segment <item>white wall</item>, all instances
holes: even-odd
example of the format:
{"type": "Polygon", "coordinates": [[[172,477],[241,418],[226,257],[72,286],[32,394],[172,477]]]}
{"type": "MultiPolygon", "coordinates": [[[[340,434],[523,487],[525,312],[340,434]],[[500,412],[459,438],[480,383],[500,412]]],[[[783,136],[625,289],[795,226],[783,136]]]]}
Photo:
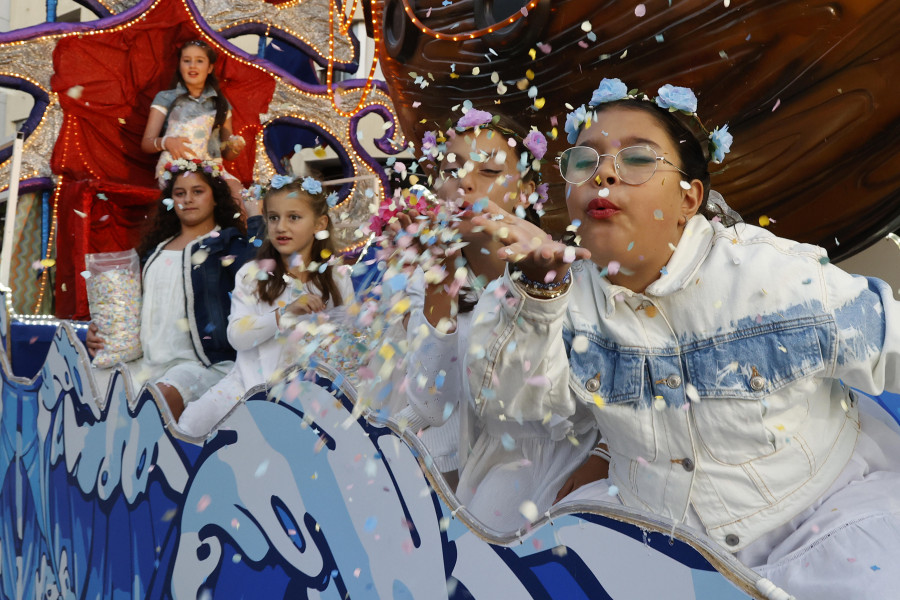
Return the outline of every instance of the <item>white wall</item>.
{"type": "Polygon", "coordinates": [[[895,298],[900,300],[900,238],[896,239],[884,238],[864,251],[850,258],[835,264],[844,270],[851,273],[875,277],[884,280],[891,286],[895,298]]]}

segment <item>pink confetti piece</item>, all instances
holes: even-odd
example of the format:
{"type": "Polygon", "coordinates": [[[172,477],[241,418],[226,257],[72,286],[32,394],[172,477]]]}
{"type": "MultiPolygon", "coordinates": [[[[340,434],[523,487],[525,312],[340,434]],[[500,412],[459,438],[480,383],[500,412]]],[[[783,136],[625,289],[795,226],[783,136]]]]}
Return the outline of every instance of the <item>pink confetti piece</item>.
{"type": "Polygon", "coordinates": [[[588,43],[583,40],[582,40],[578,42],[578,44],[579,46],[584,49],[588,49],[589,45],[588,43]]]}
{"type": "Polygon", "coordinates": [[[549,388],[550,386],[550,382],[548,378],[543,375],[538,375],[526,379],[526,384],[538,387],[549,388]]]}
{"type": "Polygon", "coordinates": [[[197,504],[197,512],[199,513],[204,511],[211,504],[211,499],[209,495],[203,495],[200,499],[197,504]]]}
{"type": "Polygon", "coordinates": [[[646,459],[640,456],[636,459],[639,464],[643,465],[647,465],[648,463],[646,459]]]}
{"type": "Polygon", "coordinates": [[[532,538],[532,544],[536,551],[537,550],[542,550],[543,546],[542,542],[540,539],[536,538],[532,538]]]}
{"type": "Polygon", "coordinates": [[[537,46],[540,51],[545,54],[549,54],[552,50],[552,46],[550,44],[542,43],[538,43],[537,46]]]}
{"type": "Polygon", "coordinates": [[[557,273],[555,270],[551,270],[545,275],[544,279],[544,283],[549,283],[555,280],[557,275],[557,273]]]}
{"type": "Polygon", "coordinates": [[[641,18],[639,17],[644,17],[646,13],[646,7],[644,4],[640,4],[635,7],[634,13],[636,17],[641,18]]]}
{"type": "Polygon", "coordinates": [[[779,107],[781,103],[780,97],[776,102],[772,109],[772,112],[775,112],[779,107]]]}
{"type": "Polygon", "coordinates": [[[609,275],[615,275],[619,273],[621,265],[618,261],[610,261],[607,268],[609,275]]]}
{"type": "Polygon", "coordinates": [[[235,529],[239,529],[240,525],[240,522],[235,518],[233,518],[231,522],[231,526],[235,529]]]}

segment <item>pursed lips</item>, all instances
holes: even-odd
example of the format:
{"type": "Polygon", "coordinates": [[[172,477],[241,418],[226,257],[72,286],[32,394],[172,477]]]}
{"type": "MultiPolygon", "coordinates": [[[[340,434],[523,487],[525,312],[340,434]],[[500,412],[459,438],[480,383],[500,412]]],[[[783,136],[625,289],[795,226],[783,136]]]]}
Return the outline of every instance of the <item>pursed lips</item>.
{"type": "Polygon", "coordinates": [[[607,219],[620,212],[620,208],[607,199],[598,197],[591,200],[586,211],[587,215],[593,219],[607,219]]]}

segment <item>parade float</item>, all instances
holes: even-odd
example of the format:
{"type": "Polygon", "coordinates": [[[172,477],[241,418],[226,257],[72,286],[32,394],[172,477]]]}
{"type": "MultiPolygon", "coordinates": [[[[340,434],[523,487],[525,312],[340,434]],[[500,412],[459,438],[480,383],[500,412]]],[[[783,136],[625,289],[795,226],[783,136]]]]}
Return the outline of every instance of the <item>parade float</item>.
{"type": "MultiPolygon", "coordinates": [[[[255,143],[230,169],[246,184],[284,172],[284,158],[299,147],[333,149],[339,198],[333,210],[345,254],[359,253],[367,240],[356,233],[391,185],[387,173],[362,142],[358,122],[372,112],[384,121],[374,146],[393,157],[421,135],[422,121],[443,122],[453,105],[466,99],[499,104],[541,126],[566,114],[556,91],[583,87],[584,97],[608,66],[614,75],[638,70],[651,83],[663,73],[679,72],[712,107],[712,116],[748,141],[712,182],[745,214],[777,220],[781,233],[850,253],[898,226],[896,126],[900,107],[880,73],[898,60],[895,30],[900,13],[886,2],[848,3],[694,2],[592,3],[538,0],[514,6],[482,0],[436,1],[390,0],[363,5],[386,79],[335,80],[334,72],[356,70],[359,46],[348,26],[356,7],[323,1],[85,0],[98,19],[76,24],[49,23],[0,35],[0,84],[30,93],[36,100],[18,145],[0,156],[0,179],[15,204],[8,280],[0,310],[0,454],[0,592],[3,598],[650,598],[693,599],[789,598],[705,536],[630,508],[582,503],[523,517],[521,530],[502,533],[485,528],[458,503],[417,437],[359,406],[361,359],[370,340],[365,331],[323,332],[308,343],[303,365],[266,389],[252,389],[207,439],[189,439],[170,430],[167,405],[150,389],[134,390],[127,369],[116,371],[105,390],[97,386],[81,338],[88,313],[83,278],[84,254],[130,247],[149,204],[158,200],[150,158],[137,150],[151,97],[166,85],[177,42],[200,36],[221,51],[221,78],[234,93],[235,129],[255,143]],[[304,80],[264,51],[267,42],[298,50],[325,69],[325,82],[304,80]],[[247,33],[262,36],[258,55],[242,52],[228,40],[247,33]],[[786,161],[778,182],[762,179],[759,166],[774,160],[786,161]],[[800,140],[812,122],[821,128],[821,140],[800,140]]],[[[888,395],[862,401],[866,414],[895,424],[900,398],[888,395]]],[[[362,260],[355,272],[361,294],[376,274],[373,261],[362,260]]]]}

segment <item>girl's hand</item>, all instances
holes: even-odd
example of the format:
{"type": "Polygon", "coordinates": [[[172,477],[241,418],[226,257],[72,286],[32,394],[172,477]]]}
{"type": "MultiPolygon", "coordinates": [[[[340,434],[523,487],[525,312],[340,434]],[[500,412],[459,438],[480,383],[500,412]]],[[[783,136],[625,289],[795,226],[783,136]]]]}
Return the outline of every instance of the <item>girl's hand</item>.
{"type": "Polygon", "coordinates": [[[311,314],[311,313],[324,311],[326,306],[322,298],[314,294],[305,293],[296,300],[286,306],[285,310],[295,315],[311,314]]]}
{"type": "Polygon", "coordinates": [[[97,325],[92,322],[89,324],[86,338],[86,345],[89,353],[93,358],[98,351],[103,349],[105,345],[105,341],[99,335],[99,329],[97,325]]]}
{"type": "Polygon", "coordinates": [[[607,478],[609,469],[609,464],[605,459],[591,454],[586,461],[569,477],[558,493],[553,503],[555,504],[577,489],[592,482],[607,478]]]}
{"type": "Polygon", "coordinates": [[[242,205],[245,213],[248,218],[251,217],[261,215],[261,201],[262,200],[245,195],[242,198],[242,205]]]}
{"type": "Polygon", "coordinates": [[[517,265],[527,278],[536,281],[547,282],[548,273],[556,273],[552,280],[561,281],[574,260],[590,258],[590,252],[584,248],[572,247],[551,239],[549,235],[540,228],[501,209],[495,205],[489,205],[485,212],[477,216],[468,215],[473,225],[481,227],[483,231],[501,242],[504,246],[498,250],[497,255],[501,260],[517,265]]]}
{"type": "Polygon", "coordinates": [[[190,139],[185,137],[166,137],[164,141],[164,148],[169,151],[173,159],[191,159],[196,158],[196,155],[190,144],[190,139]]]}
{"type": "Polygon", "coordinates": [[[246,141],[241,135],[231,135],[224,144],[223,150],[223,154],[227,153],[229,155],[229,159],[233,159],[241,153],[246,146],[246,141]]]}

